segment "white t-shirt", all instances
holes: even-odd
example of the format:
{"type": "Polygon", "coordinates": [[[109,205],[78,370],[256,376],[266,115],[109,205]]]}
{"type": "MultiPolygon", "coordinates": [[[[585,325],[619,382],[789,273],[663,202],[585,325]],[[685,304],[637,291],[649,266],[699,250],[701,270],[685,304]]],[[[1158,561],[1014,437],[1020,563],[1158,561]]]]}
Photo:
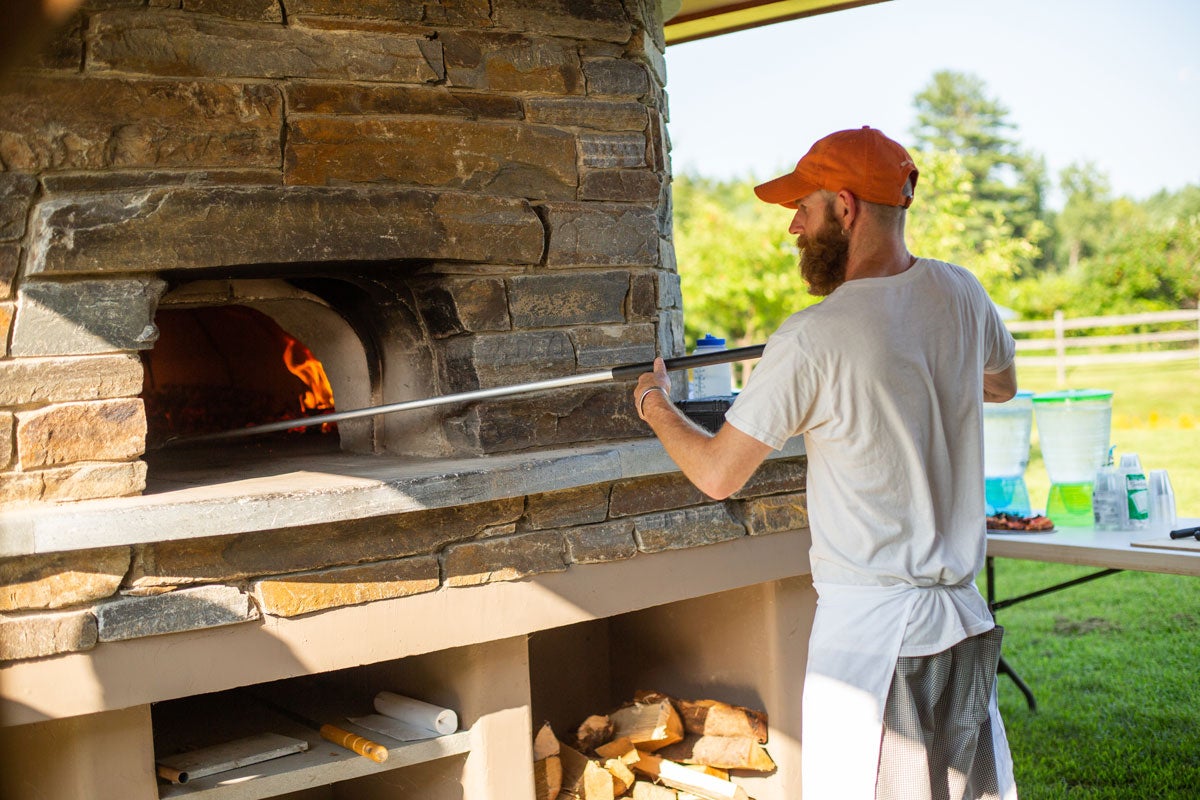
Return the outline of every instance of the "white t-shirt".
{"type": "MultiPolygon", "coordinates": [[[[979,282],[961,267],[922,258],[901,275],[847,281],[817,305],[793,315],[769,339],[761,361],[725,418],[728,424],[778,450],[793,435],[804,434],[808,461],[807,491],[812,540],[810,558],[818,603],[809,645],[802,705],[802,777],[804,797],[816,800],[873,800],[884,709],[898,656],[930,656],[995,625],[974,581],[986,558],[981,406],[983,372],[1002,372],[1012,361],[1015,345],[979,282]]],[[[997,737],[996,770],[1004,800],[1016,800],[1011,761],[993,697],[993,735],[997,737]]]]}
{"type": "MultiPolygon", "coordinates": [[[[793,315],[769,338],[762,358],[725,418],[737,429],[778,450],[793,435],[804,434],[808,462],[807,495],[813,542],[810,557],[815,585],[881,589],[932,588],[906,600],[908,618],[890,621],[906,627],[899,655],[930,655],[993,626],[990,614],[973,581],[984,564],[986,543],[982,421],[982,374],[1006,369],[1014,358],[1014,342],[978,280],[962,267],[921,258],[898,276],[849,280],[818,304],[793,315]]],[[[870,624],[860,635],[873,636],[870,624]]]]}

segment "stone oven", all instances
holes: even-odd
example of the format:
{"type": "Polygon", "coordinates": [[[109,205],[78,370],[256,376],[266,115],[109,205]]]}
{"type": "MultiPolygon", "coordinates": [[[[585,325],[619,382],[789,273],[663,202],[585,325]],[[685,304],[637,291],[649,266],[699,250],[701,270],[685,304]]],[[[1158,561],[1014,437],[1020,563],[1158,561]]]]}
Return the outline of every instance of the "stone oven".
{"type": "Polygon", "coordinates": [[[182,796],[154,779],[155,749],[181,737],[172,719],[206,719],[197,736],[229,736],[230,690],[273,683],[299,697],[343,697],[342,714],[361,706],[367,686],[396,686],[459,709],[463,735],[406,755],[378,775],[359,762],[282,775],[221,797],[532,797],[529,743],[535,717],[563,726],[640,688],[711,694],[771,711],[779,774],[747,783],[760,800],[785,796],[798,785],[798,689],[811,591],[807,581],[803,447],[788,446],[734,499],[713,503],[681,478],[632,411],[628,384],[595,385],[358,420],[228,443],[187,442],[191,436],[275,420],[551,378],[682,353],[682,306],[671,241],[663,21],[654,0],[89,0],[33,62],[0,85],[0,515],[0,795],[117,798],[182,796]]]}

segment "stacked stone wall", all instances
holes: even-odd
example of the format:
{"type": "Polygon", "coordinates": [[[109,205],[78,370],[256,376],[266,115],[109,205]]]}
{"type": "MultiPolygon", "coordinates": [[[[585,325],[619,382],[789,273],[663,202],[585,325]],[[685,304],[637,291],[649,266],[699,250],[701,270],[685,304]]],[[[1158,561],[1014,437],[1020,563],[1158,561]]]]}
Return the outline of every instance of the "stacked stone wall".
{"type": "MultiPolygon", "coordinates": [[[[279,274],[402,281],[416,294],[416,336],[432,360],[430,391],[446,392],[593,369],[682,351],[682,311],[670,240],[669,172],[662,25],[655,0],[126,0],[86,0],[78,13],[29,65],[0,87],[0,506],[138,494],[147,482],[139,354],[155,346],[155,309],[164,292],[200,276],[262,274],[261,265],[274,265],[279,274]]],[[[645,434],[629,408],[624,386],[561,392],[544,400],[475,407],[445,421],[447,446],[463,453],[485,453],[645,434]]]]}
{"type": "Polygon", "coordinates": [[[580,486],[571,489],[434,510],[254,533],[0,559],[0,662],[91,650],[100,643],[236,624],[254,624],[263,617],[294,617],[354,605],[501,581],[521,580],[586,564],[601,564],[655,553],[807,528],[803,457],[766,462],[742,491],[722,503],[708,499],[677,473],[580,486]]]}

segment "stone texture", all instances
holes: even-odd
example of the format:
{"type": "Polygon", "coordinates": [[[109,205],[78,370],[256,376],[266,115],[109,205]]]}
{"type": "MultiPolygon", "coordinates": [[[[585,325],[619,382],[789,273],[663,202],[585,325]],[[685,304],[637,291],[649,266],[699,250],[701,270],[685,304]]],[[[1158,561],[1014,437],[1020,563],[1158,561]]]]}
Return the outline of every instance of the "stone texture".
{"type": "Polygon", "coordinates": [[[331,608],[347,606],[380,600],[409,596],[434,590],[440,585],[440,567],[436,557],[431,555],[302,573],[254,581],[251,585],[251,591],[262,613],[274,616],[291,617],[331,608]]]}
{"type": "Polygon", "coordinates": [[[0,334],[2,345],[0,348],[0,356],[8,356],[10,353],[10,334],[15,313],[15,304],[10,302],[0,302],[0,334]]]}
{"type": "Polygon", "coordinates": [[[426,0],[357,0],[350,2],[343,0],[287,0],[286,5],[289,16],[308,15],[343,15],[373,19],[384,19],[408,22],[422,22],[426,0]]]}
{"type": "Polygon", "coordinates": [[[400,189],[277,187],[249,188],[174,188],[131,193],[61,198],[39,205],[34,224],[35,242],[28,257],[30,273],[63,274],[135,269],[140,271],[179,270],[257,263],[291,263],[336,260],[450,259],[493,263],[536,264],[542,259],[545,229],[526,201],[494,197],[400,189]],[[78,219],[89,219],[89,227],[77,228],[78,219]]]}
{"type": "Polygon", "coordinates": [[[584,84],[578,53],[572,44],[563,40],[507,34],[445,31],[438,35],[443,47],[446,80],[449,86],[503,92],[525,92],[558,95],[583,94],[584,84]]]}
{"type": "MultiPolygon", "coordinates": [[[[12,240],[21,238],[25,232],[27,215],[37,188],[37,180],[34,176],[17,172],[0,172],[0,240],[12,240]]],[[[0,164],[8,165],[4,157],[6,148],[5,144],[8,137],[7,131],[0,129],[0,164]]],[[[9,128],[8,119],[3,116],[4,104],[0,98],[0,127],[9,128]]],[[[8,170],[18,167],[9,165],[8,170]]]]}
{"type": "Polygon", "coordinates": [[[621,201],[641,203],[654,203],[662,192],[663,179],[659,174],[643,169],[618,169],[616,170],[585,170],[581,176],[579,197],[584,200],[621,201]]]}
{"type": "Polygon", "coordinates": [[[575,137],[554,128],[502,122],[481,122],[440,118],[359,118],[303,117],[290,122],[285,159],[285,181],[290,184],[318,185],[342,182],[391,182],[428,187],[456,189],[539,199],[575,197],[578,181],[575,137]]]}
{"type": "Polygon", "coordinates": [[[735,520],[723,503],[705,506],[650,514],[634,518],[634,534],[640,551],[650,553],[701,546],[738,538],[747,534],[745,528],[735,520]]]}
{"type": "Polygon", "coordinates": [[[139,494],[146,486],[147,465],[142,461],[117,463],[78,463],[63,467],[0,475],[0,484],[4,484],[0,496],[0,506],[12,506],[45,501],[69,501],[129,496],[139,494]]]}
{"type": "Polygon", "coordinates": [[[353,16],[358,18],[392,20],[403,22],[423,22],[427,24],[446,24],[483,27],[490,27],[490,3],[486,0],[440,0],[433,2],[426,0],[358,0],[352,4],[341,0],[288,0],[287,7],[291,18],[301,15],[328,15],[353,16]]]}
{"type": "Polygon", "coordinates": [[[18,412],[16,438],[19,464],[26,470],[84,461],[110,460],[119,461],[131,459],[141,454],[144,448],[146,421],[141,399],[119,399],[106,401],[61,404],[37,410],[18,412]]]}
{"type": "Polygon", "coordinates": [[[283,186],[282,175],[277,163],[273,168],[223,168],[144,170],[109,172],[44,173],[41,180],[48,195],[74,195],[91,192],[114,192],[125,193],[136,189],[179,187],[283,186]]]}
{"type": "Polygon", "coordinates": [[[304,571],[432,553],[453,542],[474,538],[489,526],[516,521],[523,512],[523,497],[441,509],[334,523],[305,526],[251,534],[142,545],[136,548],[127,585],[138,589],[210,581],[226,581],[304,571]]]}
{"type": "Polygon", "coordinates": [[[604,521],[607,517],[608,497],[608,486],[604,484],[593,484],[569,490],[531,495],[526,500],[525,514],[521,521],[523,527],[538,530],[575,526],[604,521]]]}
{"type": "Polygon", "coordinates": [[[623,43],[629,40],[632,34],[632,26],[621,0],[493,0],[494,17],[498,27],[589,40],[596,40],[623,43]]]}
{"type": "Polygon", "coordinates": [[[803,492],[806,484],[806,458],[802,457],[797,459],[777,460],[769,460],[763,463],[742,488],[732,496],[735,500],[770,494],[803,492]]]}
{"type": "Polygon", "coordinates": [[[11,352],[15,356],[79,355],[109,353],[114,351],[149,349],[158,338],[158,330],[153,321],[158,300],[167,284],[157,280],[112,279],[69,282],[24,281],[18,295],[18,312],[13,332],[11,352]]]}
{"type": "Polygon", "coordinates": [[[595,134],[580,134],[579,143],[582,163],[586,167],[596,169],[636,168],[647,165],[647,153],[645,137],[641,134],[617,133],[595,134]]]}
{"type": "MultiPolygon", "coordinates": [[[[0,411],[0,469],[6,468],[12,460],[15,451],[13,434],[15,426],[15,416],[9,411],[0,411]]],[[[0,502],[3,502],[6,492],[0,492],[0,502]]],[[[2,480],[6,484],[8,480],[2,480]]]]}
{"type": "Polygon", "coordinates": [[[135,355],[120,354],[87,357],[55,358],[26,358],[0,362],[0,406],[9,406],[132,397],[140,394],[143,387],[143,368],[140,359],[135,355]]]}
{"type": "Polygon", "coordinates": [[[250,25],[199,14],[113,10],[92,16],[87,34],[90,69],[190,77],[316,78],[401,83],[436,82],[444,77],[440,42],[423,33],[311,29],[295,25],[250,25]]]}
{"type": "Polygon", "coordinates": [[[193,167],[279,167],[283,105],[278,90],[268,85],[188,81],[136,80],[122,78],[72,77],[28,77],[0,95],[0,162],[16,170],[193,167]]]}
{"type": "Polygon", "coordinates": [[[509,305],[514,328],[534,328],[571,325],[590,325],[622,322],[624,318],[624,303],[629,290],[629,274],[623,271],[602,271],[598,272],[576,272],[512,277],[508,283],[509,305]]]}
{"type": "Polygon", "coordinates": [[[635,414],[626,385],[583,390],[562,390],[505,402],[500,401],[474,404],[459,415],[448,417],[443,424],[450,442],[465,453],[484,454],[512,452],[531,448],[570,445],[592,442],[645,437],[649,432],[635,414]]]}
{"type": "Polygon", "coordinates": [[[667,69],[663,45],[656,41],[656,37],[643,29],[638,29],[631,38],[627,50],[630,54],[636,54],[636,58],[642,61],[649,67],[651,75],[659,86],[667,86],[667,69]]]}
{"type": "Polygon", "coordinates": [[[808,522],[805,493],[793,494],[775,495],[743,501],[739,505],[739,513],[750,535],[761,535],[808,528],[808,522]]]}
{"type": "Polygon", "coordinates": [[[579,367],[591,369],[652,361],[656,355],[654,326],[650,324],[632,324],[628,325],[602,325],[582,327],[572,331],[579,367]]]}
{"type": "Polygon", "coordinates": [[[442,338],[459,334],[507,330],[511,328],[505,284],[503,278],[443,278],[433,282],[420,284],[415,288],[419,311],[433,337],[442,338]]]}
{"type": "Polygon", "coordinates": [[[585,564],[610,562],[634,557],[639,552],[633,536],[633,521],[613,521],[605,523],[569,529],[562,532],[567,548],[568,558],[571,563],[585,564]]]}
{"type": "Polygon", "coordinates": [[[526,117],[529,122],[568,127],[576,127],[602,131],[645,131],[649,123],[646,107],[636,102],[616,102],[600,101],[593,98],[530,98],[525,103],[526,117]]]}
{"type": "Polygon", "coordinates": [[[57,609],[88,603],[111,596],[117,591],[130,563],[130,549],[125,546],[92,550],[84,550],[4,559],[0,560],[0,612],[43,609],[57,609]]]}
{"type": "Polygon", "coordinates": [[[474,119],[495,119],[518,120],[525,118],[521,101],[515,97],[477,92],[451,90],[442,86],[415,86],[309,83],[288,83],[283,88],[290,118],[303,114],[340,115],[420,115],[474,119]]]}
{"type": "Polygon", "coordinates": [[[658,223],[653,209],[609,204],[592,203],[588,204],[548,202],[541,207],[549,235],[546,261],[549,266],[601,265],[606,266],[655,266],[658,260],[658,223]]]}
{"type": "Polygon", "coordinates": [[[263,22],[283,22],[283,15],[279,0],[183,0],[182,8],[187,11],[200,12],[219,15],[240,20],[263,22]]]}
{"type": "Polygon", "coordinates": [[[518,381],[527,382],[560,377],[574,373],[576,363],[574,349],[567,333],[559,330],[534,331],[523,330],[507,333],[456,337],[445,341],[442,347],[442,355],[438,360],[443,384],[451,393],[510,385],[518,381]]]}
{"type": "Polygon", "coordinates": [[[708,498],[681,474],[673,473],[619,481],[614,483],[610,496],[609,514],[614,517],[622,517],[696,505],[709,502],[708,498]]]}
{"type": "Polygon", "coordinates": [[[650,92],[650,76],[644,63],[616,58],[589,58],[582,61],[582,67],[586,82],[588,95],[642,97],[650,92]]]}
{"type": "Polygon", "coordinates": [[[20,260],[21,249],[19,245],[13,244],[0,244],[0,300],[5,300],[11,297],[16,274],[20,260]]]}
{"type": "Polygon", "coordinates": [[[156,635],[204,629],[245,622],[259,618],[260,614],[248,595],[236,587],[220,585],[209,585],[175,590],[166,593],[143,596],[126,596],[98,604],[93,610],[96,615],[99,642],[116,641],[156,635]]]}
{"type": "Polygon", "coordinates": [[[29,614],[0,614],[0,661],[7,661],[42,657],[63,653],[83,651],[93,648],[97,642],[97,619],[86,609],[62,612],[29,614]]]}
{"type": "Polygon", "coordinates": [[[479,585],[500,581],[516,580],[540,573],[564,571],[566,569],[564,543],[561,535],[556,532],[534,532],[459,544],[448,547],[442,557],[442,564],[446,585],[454,587],[479,585]]]}

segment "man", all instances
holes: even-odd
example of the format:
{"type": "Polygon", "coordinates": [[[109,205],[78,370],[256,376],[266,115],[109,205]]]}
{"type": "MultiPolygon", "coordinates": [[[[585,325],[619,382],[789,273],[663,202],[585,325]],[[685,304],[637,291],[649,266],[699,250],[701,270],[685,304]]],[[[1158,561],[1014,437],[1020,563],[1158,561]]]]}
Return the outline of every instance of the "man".
{"type": "Polygon", "coordinates": [[[687,477],[708,495],[719,500],[738,490],[767,456],[796,434],[805,436],[813,582],[818,598],[803,694],[803,795],[805,800],[889,798],[1016,798],[1011,759],[995,701],[994,683],[1001,636],[974,581],[986,558],[981,400],[1001,402],[1015,395],[1014,343],[980,284],[966,269],[909,254],[904,239],[905,213],[913,198],[918,172],[905,149],[873,128],[837,132],[817,142],[791,172],[755,188],[760,199],[797,210],[790,227],[801,249],[801,272],[812,292],[827,299],[792,316],[770,337],[761,360],[715,436],[691,424],[669,401],[670,384],[661,362],[640,378],[634,396],[638,411],[687,477]]]}

